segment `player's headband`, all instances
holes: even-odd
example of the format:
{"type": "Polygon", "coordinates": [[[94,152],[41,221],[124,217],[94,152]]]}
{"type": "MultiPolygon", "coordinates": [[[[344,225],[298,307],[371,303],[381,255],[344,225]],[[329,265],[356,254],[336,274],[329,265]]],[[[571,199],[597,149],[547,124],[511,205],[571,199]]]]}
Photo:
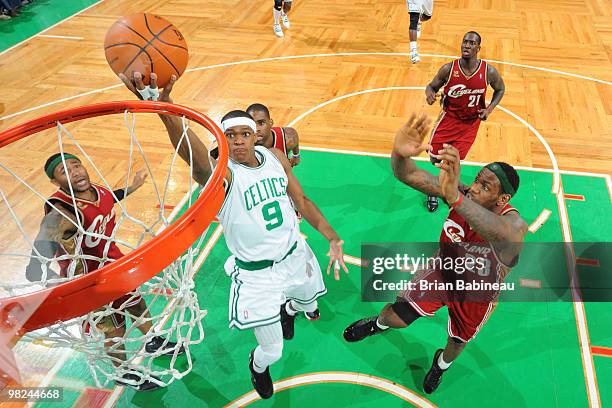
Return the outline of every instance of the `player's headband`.
{"type": "MultiPolygon", "coordinates": [[[[44,170],[45,170],[46,175],[51,179],[53,178],[53,174],[56,167],[61,163],[62,163],[62,155],[60,154],[47,165],[44,170]]],[[[76,156],[72,154],[68,153],[63,153],[64,160],[73,159],[74,159],[80,162],[80,159],[76,156]]]]}
{"type": "Polygon", "coordinates": [[[485,167],[495,174],[499,180],[502,187],[502,191],[507,194],[513,196],[516,192],[509,180],[503,168],[497,163],[491,163],[485,166],[485,167]]]}
{"type": "Polygon", "coordinates": [[[255,134],[256,130],[256,125],[254,121],[250,118],[246,117],[236,117],[230,118],[225,120],[221,122],[221,127],[224,134],[229,128],[242,125],[250,127],[255,134]]]}

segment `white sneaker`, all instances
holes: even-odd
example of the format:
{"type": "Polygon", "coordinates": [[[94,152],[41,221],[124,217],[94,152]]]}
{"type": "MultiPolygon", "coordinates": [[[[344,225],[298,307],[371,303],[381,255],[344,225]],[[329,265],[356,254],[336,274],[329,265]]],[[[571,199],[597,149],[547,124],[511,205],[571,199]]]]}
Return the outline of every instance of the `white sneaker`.
{"type": "Polygon", "coordinates": [[[283,32],[280,24],[274,24],[273,26],[274,34],[279,37],[281,38],[284,37],[284,33],[283,32]]]}
{"type": "Polygon", "coordinates": [[[291,28],[290,27],[290,22],[288,18],[287,14],[283,13],[281,13],[281,19],[283,26],[287,29],[291,28]]]}
{"type": "Polygon", "coordinates": [[[419,62],[420,62],[420,58],[418,53],[415,49],[414,51],[411,51],[410,54],[411,61],[414,65],[415,64],[419,62]]]}
{"type": "Polygon", "coordinates": [[[420,38],[421,37],[422,27],[422,23],[423,22],[419,21],[417,27],[417,38],[420,38]]]}

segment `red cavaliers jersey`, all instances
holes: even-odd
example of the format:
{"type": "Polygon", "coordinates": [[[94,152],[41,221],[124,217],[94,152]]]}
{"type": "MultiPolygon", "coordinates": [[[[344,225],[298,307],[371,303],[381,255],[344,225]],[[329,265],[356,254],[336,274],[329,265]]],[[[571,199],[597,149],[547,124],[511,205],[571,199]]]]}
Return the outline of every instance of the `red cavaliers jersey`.
{"type": "MultiPolygon", "coordinates": [[[[518,257],[512,261],[511,265],[506,265],[498,258],[492,245],[486,241],[474,230],[464,218],[451,208],[440,235],[440,255],[441,259],[450,258],[456,259],[461,258],[465,260],[473,258],[473,265],[471,269],[466,265],[462,273],[456,266],[460,264],[455,262],[454,270],[443,269],[445,280],[450,281],[461,279],[465,281],[482,281],[492,283],[496,282],[501,283],[511,269],[518,261],[518,257]]],[[[500,215],[517,210],[507,203],[500,215]]],[[[476,297],[496,296],[496,293],[477,292],[476,297]]],[[[480,299],[487,302],[492,299],[480,299]]]]}
{"type": "Polygon", "coordinates": [[[487,87],[487,62],[481,59],[479,65],[474,73],[470,76],[465,75],[459,64],[459,60],[453,61],[451,71],[443,92],[442,106],[445,111],[461,120],[469,121],[478,119],[478,110],[486,108],[485,99],[487,87]]]}
{"type": "MultiPolygon", "coordinates": [[[[84,229],[88,232],[107,236],[111,236],[115,227],[114,199],[110,191],[103,187],[92,184],[97,194],[97,201],[93,202],[75,197],[79,218],[84,229]]],[[[100,259],[104,258],[117,259],[124,256],[114,242],[108,243],[108,252],[105,251],[108,240],[101,237],[97,237],[89,235],[85,235],[77,252],[83,255],[89,255],[100,259]]],[[[73,201],[71,196],[58,189],[48,200],[53,203],[58,202],[65,203],[69,208],[73,208],[73,201]]],[[[83,264],[84,272],[85,273],[98,269],[104,266],[104,262],[99,260],[87,259],[83,264]]],[[[59,261],[62,276],[65,276],[68,268],[70,264],[70,260],[59,261]]],[[[60,256],[67,253],[66,248],[62,247],[57,252],[55,256],[60,256]]],[[[45,214],[50,211],[49,205],[45,205],[45,214]]],[[[78,233],[73,239],[78,243],[78,233]]]]}
{"type": "Polygon", "coordinates": [[[274,147],[278,149],[284,153],[286,155],[288,155],[286,144],[284,131],[282,127],[272,127],[271,129],[273,136],[273,143],[272,147],[274,147]]]}

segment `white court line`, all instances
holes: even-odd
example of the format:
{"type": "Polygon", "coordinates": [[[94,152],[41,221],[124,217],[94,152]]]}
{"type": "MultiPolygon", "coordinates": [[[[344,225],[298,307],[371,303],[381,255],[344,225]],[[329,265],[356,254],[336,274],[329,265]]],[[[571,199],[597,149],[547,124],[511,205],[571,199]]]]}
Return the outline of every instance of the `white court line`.
{"type": "MultiPolygon", "coordinates": [[[[360,95],[369,93],[390,91],[399,90],[424,90],[424,87],[408,86],[396,86],[392,87],[386,87],[369,89],[350,93],[333,98],[319,104],[301,114],[286,125],[290,128],[307,116],[321,108],[341,100],[360,95]]],[[[553,180],[552,191],[555,195],[559,190],[560,178],[558,164],[553,152],[549,145],[542,135],[532,126],[525,120],[508,109],[499,105],[496,107],[511,116],[529,129],[536,137],[545,148],[549,156],[553,169],[553,180]]]]}
{"type": "Polygon", "coordinates": [[[40,34],[36,36],[38,37],[56,39],[60,39],[79,40],[84,40],[84,37],[68,36],[50,35],[46,35],[40,34]]]}
{"type": "MultiPolygon", "coordinates": [[[[412,404],[417,407],[430,408],[435,408],[436,406],[424,397],[409,389],[389,380],[382,378],[361,373],[345,372],[318,372],[291,377],[274,383],[274,387],[275,393],[295,387],[320,383],[339,383],[354,384],[378,389],[384,391],[412,404]]],[[[226,405],[225,408],[235,408],[244,407],[260,399],[255,390],[253,390],[226,405]]]]}
{"type": "Polygon", "coordinates": [[[529,225],[528,229],[531,233],[535,233],[548,219],[552,213],[550,210],[545,208],[542,211],[534,221],[529,225]]]}
{"type": "Polygon", "coordinates": [[[7,52],[23,44],[33,38],[40,35],[45,32],[57,26],[78,15],[96,6],[105,0],[100,0],[95,3],[66,18],[34,35],[29,37],[18,43],[5,50],[0,52],[0,56],[7,52]]]}

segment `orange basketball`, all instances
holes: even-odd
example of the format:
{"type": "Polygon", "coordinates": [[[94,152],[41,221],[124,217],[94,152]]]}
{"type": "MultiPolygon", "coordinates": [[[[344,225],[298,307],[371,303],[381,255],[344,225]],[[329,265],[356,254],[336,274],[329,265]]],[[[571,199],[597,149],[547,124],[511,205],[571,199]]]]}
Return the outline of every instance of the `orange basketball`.
{"type": "Polygon", "coordinates": [[[150,73],[155,72],[158,77],[157,84],[162,89],[168,82],[173,74],[179,77],[186,68],[188,60],[188,50],[186,42],[182,34],[172,23],[156,15],[145,13],[139,13],[120,18],[109,29],[105,38],[105,55],[110,66],[116,74],[122,73],[131,79],[135,71],[143,74],[144,83],[148,85],[150,81],[150,73]]]}

